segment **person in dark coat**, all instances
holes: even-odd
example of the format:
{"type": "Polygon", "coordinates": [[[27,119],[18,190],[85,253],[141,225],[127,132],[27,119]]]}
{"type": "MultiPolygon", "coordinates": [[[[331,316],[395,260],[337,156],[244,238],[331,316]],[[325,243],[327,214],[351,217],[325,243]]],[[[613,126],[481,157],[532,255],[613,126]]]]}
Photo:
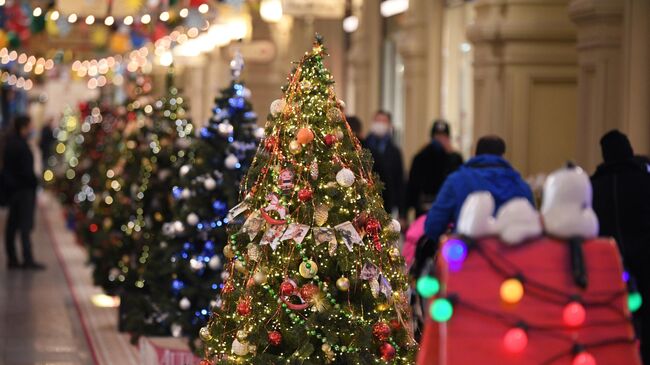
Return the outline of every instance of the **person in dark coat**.
{"type": "Polygon", "coordinates": [[[650,365],[650,176],[647,165],[643,159],[634,156],[633,150],[627,136],[617,130],[612,130],[603,136],[600,142],[602,151],[603,163],[599,165],[591,179],[593,190],[593,208],[598,217],[600,225],[600,235],[614,237],[621,252],[626,269],[635,280],[643,302],[642,306],[635,316],[635,323],[640,331],[641,350],[643,362],[650,365]]]}
{"type": "Polygon", "coordinates": [[[392,213],[395,209],[402,213],[403,209],[404,173],[402,155],[401,151],[392,140],[392,126],[391,113],[384,111],[378,111],[376,113],[368,135],[364,142],[364,146],[369,149],[374,160],[374,170],[379,176],[384,185],[384,189],[382,195],[384,202],[384,206],[387,212],[392,213]]]}
{"type": "Polygon", "coordinates": [[[42,269],[46,267],[34,260],[30,235],[33,227],[36,196],[37,178],[34,172],[34,157],[28,144],[28,140],[33,132],[31,120],[28,116],[17,116],[14,121],[14,130],[8,138],[4,155],[3,171],[4,185],[8,199],[9,212],[6,226],[5,239],[8,269],[15,269],[21,267],[16,253],[15,242],[16,235],[19,231],[22,245],[23,269],[42,269]]]}
{"type": "Polygon", "coordinates": [[[462,156],[456,152],[452,150],[450,139],[450,126],[445,120],[439,119],[434,121],[431,133],[431,142],[426,146],[413,158],[406,193],[406,210],[413,208],[417,217],[428,212],[436,196],[446,177],[452,172],[458,169],[463,162],[462,156]]]}
{"type": "Polygon", "coordinates": [[[516,170],[502,157],[505,152],[505,142],[497,136],[487,136],[481,138],[477,144],[475,157],[469,160],[445,180],[427,216],[425,224],[425,234],[432,242],[437,242],[440,236],[447,230],[450,225],[456,224],[462,206],[467,196],[474,192],[487,191],[491,193],[495,201],[495,212],[506,202],[517,197],[524,197],[534,205],[533,195],[531,189],[516,170]]]}

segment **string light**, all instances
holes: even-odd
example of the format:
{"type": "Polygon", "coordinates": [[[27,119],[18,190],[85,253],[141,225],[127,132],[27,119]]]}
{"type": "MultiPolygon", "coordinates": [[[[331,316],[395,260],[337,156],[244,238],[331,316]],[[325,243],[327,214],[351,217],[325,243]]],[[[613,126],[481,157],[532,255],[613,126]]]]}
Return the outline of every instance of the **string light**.
{"type": "Polygon", "coordinates": [[[182,18],[186,18],[189,14],[189,10],[186,8],[184,8],[179,11],[179,16],[182,18]]]}
{"type": "Polygon", "coordinates": [[[572,362],[572,365],[597,365],[595,358],[590,353],[586,352],[581,352],[575,356],[572,362]]]}
{"type": "Polygon", "coordinates": [[[110,26],[113,25],[114,21],[114,20],[113,16],[109,16],[104,19],[104,23],[106,26],[110,26]]]}
{"type": "Polygon", "coordinates": [[[447,322],[452,317],[453,313],[453,306],[449,300],[445,298],[439,298],[434,300],[430,307],[430,313],[432,318],[437,322],[447,322]]]}
{"type": "Polygon", "coordinates": [[[127,16],[123,19],[123,23],[128,26],[132,24],[134,20],[132,16],[129,15],[127,16]]]}
{"type": "Polygon", "coordinates": [[[78,18],[76,14],[74,13],[73,13],[68,16],[68,22],[70,23],[74,23],[76,22],[78,18]]]}
{"type": "Polygon", "coordinates": [[[425,298],[430,298],[434,296],[439,292],[440,286],[439,281],[434,277],[427,275],[420,277],[417,281],[416,285],[416,289],[421,296],[425,298]]]}
{"type": "Polygon", "coordinates": [[[642,297],[640,293],[638,292],[630,292],[628,296],[628,309],[632,312],[636,312],[639,310],[643,303],[642,297]]]}
{"type": "Polygon", "coordinates": [[[141,20],[140,20],[142,24],[149,24],[151,21],[151,16],[148,14],[144,14],[143,16],[142,14],[141,20]]]}
{"type": "Polygon", "coordinates": [[[466,244],[462,241],[458,239],[450,239],[445,242],[442,248],[442,255],[450,265],[459,265],[464,261],[467,256],[467,248],[466,244]]]}
{"type": "Polygon", "coordinates": [[[206,14],[209,10],[209,5],[206,3],[202,3],[204,4],[199,5],[198,9],[199,13],[204,14],[206,14]]]}
{"type": "Polygon", "coordinates": [[[570,327],[576,327],[580,326],[585,323],[586,316],[586,312],[584,306],[578,302],[574,301],[569,303],[564,307],[562,316],[565,324],[570,327]]]}
{"type": "Polygon", "coordinates": [[[57,10],[53,10],[50,15],[50,19],[53,21],[55,21],[59,19],[60,14],[57,10]]]}
{"type": "Polygon", "coordinates": [[[168,11],[164,11],[160,13],[159,17],[160,21],[167,22],[170,18],[169,12],[168,11]]]}
{"type": "Polygon", "coordinates": [[[504,281],[500,288],[500,295],[502,300],[506,303],[511,304],[515,304],[519,302],[523,298],[524,292],[524,288],[522,283],[518,279],[512,278],[504,281]]]}
{"type": "Polygon", "coordinates": [[[509,352],[514,353],[520,353],[524,351],[527,346],[528,342],[528,337],[525,331],[521,328],[513,328],[508,330],[504,336],[503,341],[505,349],[509,352]]]}
{"type": "Polygon", "coordinates": [[[34,17],[38,17],[42,15],[42,9],[40,7],[36,7],[35,9],[34,7],[33,13],[32,13],[34,17]]]}
{"type": "Polygon", "coordinates": [[[86,18],[85,23],[88,25],[92,25],[95,21],[95,17],[92,15],[88,15],[86,18]]]}

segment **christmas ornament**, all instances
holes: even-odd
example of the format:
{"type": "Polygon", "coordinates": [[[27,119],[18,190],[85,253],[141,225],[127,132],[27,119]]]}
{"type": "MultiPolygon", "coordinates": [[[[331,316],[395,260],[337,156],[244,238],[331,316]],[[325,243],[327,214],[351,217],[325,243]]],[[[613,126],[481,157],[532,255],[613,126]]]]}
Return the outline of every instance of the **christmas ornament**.
{"type": "Polygon", "coordinates": [[[265,134],[265,129],[262,127],[258,127],[254,130],[253,134],[256,139],[260,140],[264,138],[265,134]]]}
{"type": "Polygon", "coordinates": [[[282,112],[286,106],[286,102],[282,99],[277,99],[271,103],[270,109],[270,113],[274,116],[282,112]]]}
{"type": "Polygon", "coordinates": [[[190,308],[191,304],[190,300],[188,298],[184,297],[179,301],[179,306],[181,310],[187,310],[190,308]]]}
{"type": "Polygon", "coordinates": [[[235,253],[231,245],[225,245],[223,249],[223,253],[226,258],[231,259],[233,258],[235,253]]]}
{"type": "Polygon", "coordinates": [[[221,291],[222,294],[227,294],[233,292],[235,288],[234,289],[234,285],[231,281],[227,281],[221,291]]]}
{"type": "Polygon", "coordinates": [[[321,226],[327,222],[329,214],[329,206],[328,206],[324,204],[320,204],[315,208],[314,215],[314,219],[315,223],[319,226],[321,226]]]}
{"type": "Polygon", "coordinates": [[[180,167],[179,172],[180,176],[183,177],[189,172],[191,167],[188,165],[184,165],[180,167]]]}
{"type": "Polygon", "coordinates": [[[199,363],[199,365],[213,365],[210,361],[206,360],[201,360],[199,363]]]}
{"type": "Polygon", "coordinates": [[[313,261],[309,260],[301,263],[299,267],[299,272],[301,276],[308,279],[312,278],[317,274],[318,270],[317,264],[313,261]]]}
{"type": "Polygon", "coordinates": [[[342,140],[344,136],[344,132],[339,128],[337,128],[334,133],[335,137],[339,140],[342,140]]]}
{"type": "Polygon", "coordinates": [[[231,349],[232,353],[239,356],[243,356],[249,353],[249,348],[248,343],[244,342],[244,343],[241,342],[237,339],[235,339],[232,344],[231,349]]]}
{"type": "Polygon", "coordinates": [[[311,129],[307,128],[303,128],[299,129],[296,136],[296,140],[300,143],[304,145],[308,144],[312,142],[314,138],[314,134],[311,129]]]}
{"type": "Polygon", "coordinates": [[[217,129],[219,134],[223,137],[227,137],[231,136],[234,130],[234,128],[232,124],[227,120],[224,121],[218,125],[217,129]]]}
{"type": "Polygon", "coordinates": [[[337,137],[331,134],[327,134],[324,138],[324,141],[327,147],[331,146],[337,142],[337,137]]]}
{"type": "Polygon", "coordinates": [[[268,151],[272,151],[276,148],[278,140],[277,139],[275,136],[268,136],[270,137],[266,138],[264,145],[266,150],[268,151]]]}
{"type": "Polygon", "coordinates": [[[199,331],[199,335],[202,340],[206,341],[210,341],[212,338],[210,331],[208,327],[201,327],[199,331]]]}
{"type": "Polygon", "coordinates": [[[306,202],[312,199],[313,196],[313,192],[310,190],[312,189],[304,188],[300,190],[298,194],[298,199],[303,202],[306,202]]]}
{"type": "Polygon", "coordinates": [[[312,88],[312,83],[308,80],[305,79],[300,82],[300,86],[303,91],[307,91],[312,88]]]}
{"type": "Polygon", "coordinates": [[[199,217],[194,213],[189,213],[186,219],[186,220],[188,224],[192,226],[196,226],[197,225],[199,221],[199,217]]]}
{"type": "Polygon", "coordinates": [[[401,329],[401,323],[396,319],[391,319],[389,323],[390,326],[393,331],[397,331],[401,329]]]}
{"type": "Polygon", "coordinates": [[[337,279],[336,284],[337,288],[342,291],[348,291],[350,286],[350,282],[348,278],[344,277],[341,277],[337,279]]]}
{"type": "Polygon", "coordinates": [[[292,280],[286,280],[280,284],[279,292],[280,290],[280,295],[285,296],[289,296],[291,295],[296,291],[297,287],[294,281],[292,280]]]}
{"type": "Polygon", "coordinates": [[[400,258],[402,256],[398,247],[391,247],[389,251],[389,257],[394,261],[400,258]]]}
{"type": "Polygon", "coordinates": [[[171,333],[173,337],[177,338],[182,336],[182,327],[180,324],[176,323],[172,323],[172,324],[170,327],[171,333]]]}
{"type": "Polygon", "coordinates": [[[310,165],[310,175],[312,179],[313,180],[317,180],[319,175],[319,167],[317,161],[314,160],[310,165]]]}
{"type": "Polygon", "coordinates": [[[248,332],[244,330],[238,330],[236,334],[236,338],[241,341],[246,341],[246,340],[248,336],[248,332]]]}
{"type": "Polygon", "coordinates": [[[354,174],[350,169],[344,168],[338,172],[336,176],[336,180],[339,185],[343,187],[349,187],[353,185],[355,180],[355,178],[354,174]]]}
{"type": "Polygon", "coordinates": [[[382,342],[387,340],[390,336],[391,332],[391,328],[390,327],[387,323],[383,322],[379,322],[375,324],[374,323],[372,330],[373,335],[377,340],[382,341],[382,342]]]}
{"type": "Polygon", "coordinates": [[[236,308],[237,313],[242,316],[247,316],[250,314],[251,310],[251,306],[249,301],[247,300],[240,300],[237,305],[236,308]]]}
{"type": "Polygon", "coordinates": [[[365,231],[371,236],[374,246],[377,251],[381,251],[382,248],[380,239],[379,234],[381,230],[381,225],[378,219],[372,217],[367,220],[365,227],[365,231]]]}
{"type": "Polygon", "coordinates": [[[253,277],[255,283],[259,285],[266,283],[267,279],[267,276],[263,271],[259,270],[257,271],[256,271],[253,277]]]}
{"type": "Polygon", "coordinates": [[[302,145],[297,141],[295,140],[290,142],[289,147],[290,152],[295,155],[300,154],[298,153],[302,152],[302,145]]]}
{"type": "Polygon", "coordinates": [[[318,286],[314,284],[309,283],[304,285],[303,285],[300,290],[300,294],[303,299],[307,301],[309,301],[319,292],[319,288],[318,286]]]}
{"type": "Polygon", "coordinates": [[[256,262],[259,261],[261,252],[260,251],[259,246],[256,245],[251,243],[252,244],[249,244],[247,249],[248,257],[251,260],[256,262]]]}
{"type": "Polygon", "coordinates": [[[390,343],[386,342],[380,346],[379,350],[381,357],[384,361],[389,361],[393,360],[396,354],[396,351],[394,347],[390,343]]]}
{"type": "Polygon", "coordinates": [[[281,344],[282,340],[282,334],[278,331],[271,331],[268,333],[268,337],[269,343],[273,346],[277,346],[281,344]]]}
{"type": "Polygon", "coordinates": [[[242,262],[241,260],[236,259],[235,261],[234,259],[234,264],[235,270],[236,270],[241,273],[246,273],[247,271],[246,267],[245,266],[242,262]]]}
{"type": "Polygon", "coordinates": [[[210,177],[204,181],[204,185],[205,189],[210,191],[215,189],[217,184],[215,179],[214,179],[210,177]]]}
{"type": "Polygon", "coordinates": [[[388,227],[392,232],[399,233],[401,232],[401,225],[399,221],[395,219],[394,219],[389,223],[388,227]]]}
{"type": "Polygon", "coordinates": [[[191,191],[188,189],[183,189],[183,191],[181,193],[181,198],[187,200],[191,195],[191,191]]]}
{"type": "Polygon", "coordinates": [[[239,163],[239,161],[237,157],[235,155],[231,154],[229,155],[228,155],[224,161],[225,166],[229,169],[233,169],[237,167],[239,163]]]}
{"type": "Polygon", "coordinates": [[[279,182],[278,186],[283,192],[287,192],[293,190],[294,186],[293,180],[294,178],[294,174],[292,170],[288,169],[283,169],[280,173],[279,178],[279,182]]]}

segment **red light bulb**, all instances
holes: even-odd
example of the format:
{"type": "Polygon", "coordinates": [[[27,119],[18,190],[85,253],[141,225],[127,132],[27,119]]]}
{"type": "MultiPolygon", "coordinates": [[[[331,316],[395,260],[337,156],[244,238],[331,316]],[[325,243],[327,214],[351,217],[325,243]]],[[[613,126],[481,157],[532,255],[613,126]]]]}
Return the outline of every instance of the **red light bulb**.
{"type": "Polygon", "coordinates": [[[592,355],[587,352],[582,352],[575,356],[573,360],[572,365],[597,365],[597,363],[595,359],[592,355]]]}
{"type": "Polygon", "coordinates": [[[505,347],[508,352],[515,353],[519,353],[523,351],[527,347],[528,339],[526,332],[520,328],[513,328],[508,330],[504,336],[503,341],[505,347]]]}
{"type": "Polygon", "coordinates": [[[575,302],[571,302],[564,307],[563,314],[563,320],[566,325],[572,327],[577,327],[582,325],[585,321],[586,317],[586,313],[585,309],[581,303],[575,302]]]}

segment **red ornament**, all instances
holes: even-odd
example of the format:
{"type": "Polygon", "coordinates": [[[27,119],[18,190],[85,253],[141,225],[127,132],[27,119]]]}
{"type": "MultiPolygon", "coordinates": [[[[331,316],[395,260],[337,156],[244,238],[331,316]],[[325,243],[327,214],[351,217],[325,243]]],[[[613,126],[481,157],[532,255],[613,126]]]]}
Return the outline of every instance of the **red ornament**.
{"type": "Polygon", "coordinates": [[[319,287],[318,286],[314,284],[309,283],[304,285],[303,285],[300,290],[300,294],[303,299],[303,300],[308,301],[312,299],[318,292],[319,291],[319,287]]]}
{"type": "Polygon", "coordinates": [[[324,137],[324,141],[327,146],[332,146],[335,142],[336,144],[337,140],[336,136],[329,134],[324,137]]]}
{"type": "Polygon", "coordinates": [[[247,300],[242,300],[238,302],[236,309],[238,314],[239,314],[243,316],[247,316],[250,314],[251,310],[251,306],[249,301],[247,300]]]}
{"type": "Polygon", "coordinates": [[[401,323],[396,319],[391,319],[389,323],[390,326],[393,331],[397,331],[401,329],[401,323]]]}
{"type": "Polygon", "coordinates": [[[381,341],[385,341],[389,338],[391,333],[391,329],[389,325],[384,322],[379,322],[375,324],[374,323],[372,331],[373,335],[377,340],[381,341]]]}
{"type": "Polygon", "coordinates": [[[291,295],[295,292],[296,288],[296,284],[293,281],[287,280],[280,284],[280,294],[283,296],[287,296],[291,295]]]}
{"type": "Polygon", "coordinates": [[[366,232],[372,237],[373,243],[376,250],[381,251],[382,248],[381,245],[379,234],[381,230],[381,224],[376,218],[372,217],[367,220],[365,227],[366,232]]]}
{"type": "Polygon", "coordinates": [[[310,190],[312,189],[304,188],[300,190],[298,194],[298,197],[300,201],[305,202],[311,200],[313,197],[313,192],[310,190]]]}
{"type": "Polygon", "coordinates": [[[268,334],[268,339],[270,344],[274,346],[277,346],[281,344],[282,340],[282,334],[278,331],[270,331],[268,334]]]}
{"type": "Polygon", "coordinates": [[[229,281],[224,284],[224,285],[221,292],[223,294],[227,294],[233,292],[235,288],[234,287],[233,283],[230,281],[229,281]]]}
{"type": "Polygon", "coordinates": [[[277,144],[277,138],[274,136],[269,136],[265,141],[265,146],[266,150],[271,151],[272,151],[276,148],[277,144]]]}
{"type": "Polygon", "coordinates": [[[94,233],[98,231],[98,227],[97,224],[93,223],[89,225],[89,231],[92,233],[94,233]]]}
{"type": "Polygon", "coordinates": [[[207,360],[201,360],[199,364],[200,365],[212,365],[212,363],[207,360]]]}
{"type": "Polygon", "coordinates": [[[390,343],[386,342],[385,342],[380,346],[379,351],[382,359],[386,361],[390,361],[394,358],[396,354],[396,350],[395,349],[390,343]]]}

